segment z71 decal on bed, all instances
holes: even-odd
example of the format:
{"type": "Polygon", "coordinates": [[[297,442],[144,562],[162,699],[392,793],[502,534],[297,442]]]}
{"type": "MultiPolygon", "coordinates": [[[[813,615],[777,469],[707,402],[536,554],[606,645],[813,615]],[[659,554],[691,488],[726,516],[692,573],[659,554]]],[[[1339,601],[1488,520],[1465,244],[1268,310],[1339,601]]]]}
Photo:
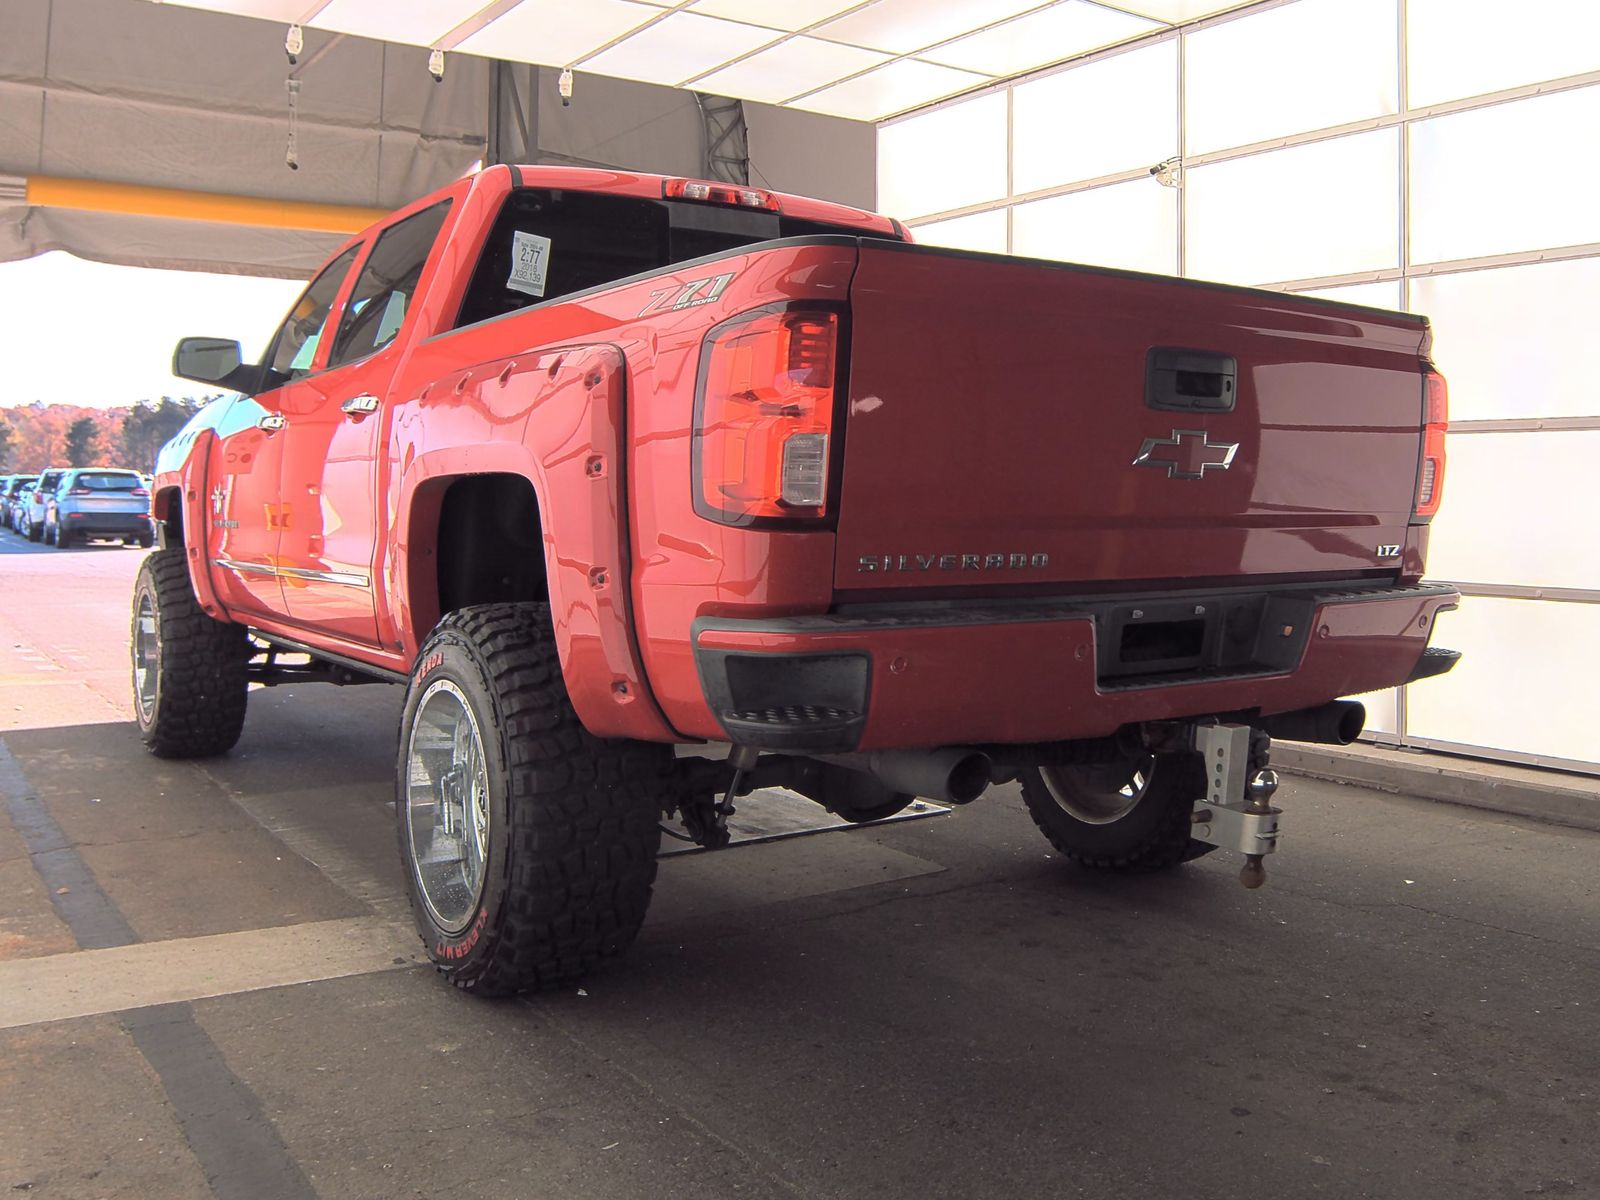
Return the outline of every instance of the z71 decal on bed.
{"type": "Polygon", "coordinates": [[[652,313],[682,309],[712,302],[720,297],[736,274],[729,272],[712,277],[690,281],[684,285],[657,289],[651,292],[651,301],[639,312],[641,317],[652,313]]]}

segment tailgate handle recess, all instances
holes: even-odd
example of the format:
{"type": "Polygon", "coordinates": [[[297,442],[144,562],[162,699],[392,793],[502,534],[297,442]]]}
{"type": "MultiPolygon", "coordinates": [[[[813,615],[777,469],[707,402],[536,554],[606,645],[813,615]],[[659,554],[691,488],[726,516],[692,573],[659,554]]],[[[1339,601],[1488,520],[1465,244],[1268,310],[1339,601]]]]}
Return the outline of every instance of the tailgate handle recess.
{"type": "Polygon", "coordinates": [[[1232,356],[1214,352],[1181,348],[1153,347],[1147,352],[1145,397],[1148,407],[1161,410],[1215,412],[1232,412],[1237,398],[1237,364],[1232,356]]]}

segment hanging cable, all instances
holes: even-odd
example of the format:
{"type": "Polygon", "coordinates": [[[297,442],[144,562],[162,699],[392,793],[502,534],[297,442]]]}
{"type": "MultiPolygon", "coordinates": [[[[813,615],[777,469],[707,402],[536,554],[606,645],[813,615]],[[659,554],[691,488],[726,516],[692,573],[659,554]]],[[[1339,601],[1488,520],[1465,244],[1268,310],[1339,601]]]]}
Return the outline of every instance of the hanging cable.
{"type": "Polygon", "coordinates": [[[290,170],[298,170],[299,166],[297,149],[298,117],[298,100],[302,82],[297,78],[291,77],[286,80],[286,87],[288,98],[288,131],[285,161],[290,170]]]}

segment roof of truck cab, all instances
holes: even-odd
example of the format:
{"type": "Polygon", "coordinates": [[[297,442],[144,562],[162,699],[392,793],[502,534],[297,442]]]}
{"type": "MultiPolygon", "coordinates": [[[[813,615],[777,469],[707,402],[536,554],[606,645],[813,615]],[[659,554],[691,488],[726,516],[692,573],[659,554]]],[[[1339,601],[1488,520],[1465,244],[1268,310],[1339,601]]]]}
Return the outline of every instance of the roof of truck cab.
{"type": "MultiPolygon", "coordinates": [[[[560,188],[601,192],[661,200],[666,199],[665,186],[669,181],[688,178],[692,182],[718,183],[689,177],[556,165],[510,165],[513,186],[560,188]]],[[[824,200],[747,185],[724,185],[764,193],[778,199],[780,215],[861,228],[901,236],[904,228],[891,218],[865,210],[824,200]]]]}

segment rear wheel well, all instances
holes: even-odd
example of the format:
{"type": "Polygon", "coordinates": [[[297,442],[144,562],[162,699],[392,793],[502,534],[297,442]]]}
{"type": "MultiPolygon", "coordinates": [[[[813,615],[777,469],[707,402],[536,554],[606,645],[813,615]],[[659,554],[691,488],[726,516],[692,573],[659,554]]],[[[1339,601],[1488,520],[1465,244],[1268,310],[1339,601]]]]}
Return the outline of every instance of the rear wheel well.
{"type": "Polygon", "coordinates": [[[530,481],[518,475],[484,475],[461,478],[451,484],[440,501],[436,539],[436,612],[415,615],[429,621],[429,628],[446,614],[471,605],[549,600],[537,497],[530,481]]]}

